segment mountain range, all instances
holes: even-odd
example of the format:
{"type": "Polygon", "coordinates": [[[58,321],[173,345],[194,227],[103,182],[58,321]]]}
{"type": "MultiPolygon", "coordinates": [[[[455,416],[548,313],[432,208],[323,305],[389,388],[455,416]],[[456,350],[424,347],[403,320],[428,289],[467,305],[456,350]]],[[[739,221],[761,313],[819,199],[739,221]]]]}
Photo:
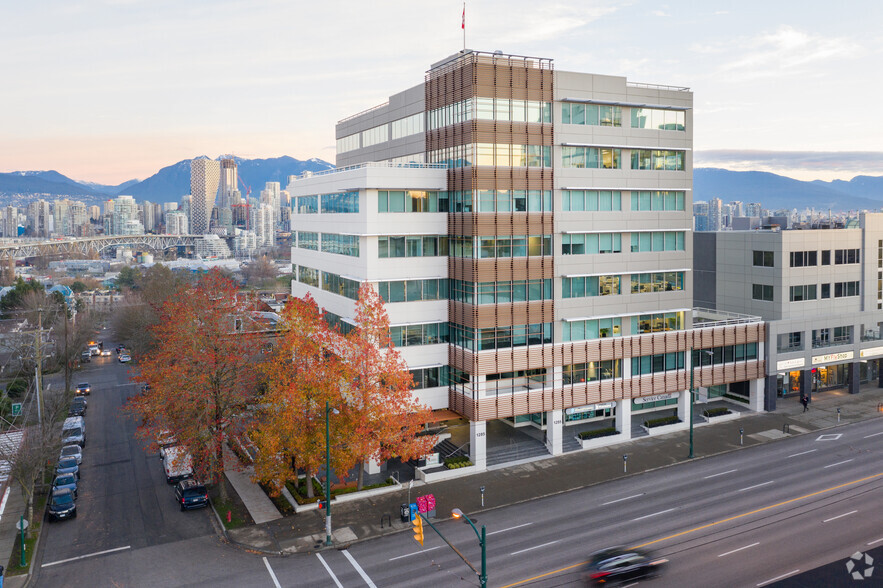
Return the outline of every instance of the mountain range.
{"type": "MultiPolygon", "coordinates": [[[[802,181],[771,173],[754,171],[733,171],[715,168],[695,168],[694,173],[693,201],[700,201],[718,198],[724,201],[760,202],[767,210],[813,208],[820,211],[878,210],[883,206],[883,177],[858,176],[849,181],[802,181]]],[[[183,160],[160,170],[143,181],[131,180],[115,186],[75,181],[55,171],[33,171],[0,173],[0,204],[20,204],[39,197],[51,200],[69,196],[93,205],[122,194],[131,195],[138,201],[165,202],[179,202],[182,196],[190,192],[190,160],[183,160]]],[[[286,156],[266,159],[236,159],[243,196],[250,188],[255,198],[267,181],[278,181],[284,190],[290,175],[299,175],[306,171],[318,172],[334,168],[331,163],[315,158],[302,161],[286,156]]]]}

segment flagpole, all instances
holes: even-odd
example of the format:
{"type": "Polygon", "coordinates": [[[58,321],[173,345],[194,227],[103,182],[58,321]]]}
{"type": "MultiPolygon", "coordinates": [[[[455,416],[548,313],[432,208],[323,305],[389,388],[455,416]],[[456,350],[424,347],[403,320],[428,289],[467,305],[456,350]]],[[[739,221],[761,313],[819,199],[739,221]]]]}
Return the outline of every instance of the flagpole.
{"type": "Polygon", "coordinates": [[[466,48],[466,44],[465,21],[465,9],[466,3],[464,0],[463,5],[462,21],[463,39],[463,52],[465,53],[466,48]]]}

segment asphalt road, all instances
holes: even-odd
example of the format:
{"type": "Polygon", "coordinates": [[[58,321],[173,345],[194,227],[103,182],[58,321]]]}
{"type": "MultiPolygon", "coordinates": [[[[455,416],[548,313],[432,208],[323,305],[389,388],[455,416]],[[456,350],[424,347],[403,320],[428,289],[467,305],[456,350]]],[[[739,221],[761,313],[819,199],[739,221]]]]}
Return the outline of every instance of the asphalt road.
{"type": "MultiPolygon", "coordinates": [[[[666,574],[643,585],[666,586],[767,586],[883,544],[883,418],[833,429],[825,434],[803,435],[542,499],[474,515],[476,525],[487,525],[489,586],[578,586],[582,565],[591,551],[612,545],[644,545],[670,560],[666,574]]],[[[133,438],[134,424],[120,417],[119,408],[128,392],[126,369],[113,360],[112,365],[93,364],[83,375],[95,388],[89,403],[87,442],[78,520],[48,525],[43,541],[38,585],[55,586],[340,586],[476,586],[477,578],[428,526],[423,548],[407,532],[353,545],[350,549],[267,558],[221,544],[212,531],[208,510],[180,513],[163,478],[158,458],[145,454],[133,438]]],[[[444,521],[436,527],[478,567],[480,552],[474,531],[463,522],[444,521]]],[[[524,468],[523,483],[530,484],[536,468],[524,468]]]]}

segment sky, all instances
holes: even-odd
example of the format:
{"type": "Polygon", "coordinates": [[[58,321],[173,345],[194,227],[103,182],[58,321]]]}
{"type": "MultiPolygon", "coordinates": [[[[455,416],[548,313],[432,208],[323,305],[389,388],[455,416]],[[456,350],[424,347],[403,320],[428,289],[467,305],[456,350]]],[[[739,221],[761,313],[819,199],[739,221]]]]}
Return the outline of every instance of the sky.
{"type": "MultiPolygon", "coordinates": [[[[36,0],[6,4],[0,23],[0,172],[53,169],[73,179],[115,185],[131,179],[145,179],[161,168],[191,157],[231,153],[247,159],[287,155],[300,159],[318,158],[335,162],[335,122],[386,101],[389,95],[420,83],[430,64],[463,49],[462,1],[440,0],[294,0],[36,0]]],[[[857,175],[883,175],[883,117],[874,114],[883,89],[881,74],[883,3],[873,0],[847,0],[841,4],[815,0],[580,1],[472,0],[466,3],[466,46],[472,49],[553,58],[555,69],[624,76],[628,81],[690,87],[694,94],[694,166],[767,171],[803,180],[850,179],[857,175]]]]}

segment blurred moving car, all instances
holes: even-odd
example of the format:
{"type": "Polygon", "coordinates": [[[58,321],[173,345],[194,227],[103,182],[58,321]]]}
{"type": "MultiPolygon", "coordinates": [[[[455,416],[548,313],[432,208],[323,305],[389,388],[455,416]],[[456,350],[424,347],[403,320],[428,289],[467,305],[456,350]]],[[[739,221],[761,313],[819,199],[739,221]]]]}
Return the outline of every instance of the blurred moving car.
{"type": "Polygon", "coordinates": [[[91,387],[89,383],[84,382],[78,383],[75,392],[76,396],[91,395],[91,387]]]}
{"type": "Polygon", "coordinates": [[[103,349],[100,355],[103,357],[107,357],[111,356],[111,351],[108,349],[103,349]]]}
{"type": "Polygon", "coordinates": [[[79,445],[72,444],[70,445],[65,445],[62,449],[60,455],[60,459],[71,458],[76,460],[77,464],[82,464],[82,451],[79,445]]]}
{"type": "Polygon", "coordinates": [[[180,505],[180,509],[183,511],[190,509],[200,508],[208,506],[208,496],[206,487],[202,484],[192,479],[186,479],[177,483],[175,487],[175,492],[176,500],[180,505]]]}
{"type": "Polygon", "coordinates": [[[654,577],[662,572],[669,560],[662,558],[658,558],[649,552],[625,547],[610,547],[592,554],[583,577],[591,585],[613,585],[631,583],[638,579],[654,577]]]}
{"type": "Polygon", "coordinates": [[[75,498],[78,496],[77,489],[77,484],[76,477],[72,474],[64,474],[55,477],[52,488],[53,492],[57,489],[67,488],[72,491],[75,498]]]}
{"type": "Polygon", "coordinates": [[[51,495],[47,511],[48,517],[50,521],[77,517],[75,498],[73,491],[67,488],[54,489],[51,495]]]}

